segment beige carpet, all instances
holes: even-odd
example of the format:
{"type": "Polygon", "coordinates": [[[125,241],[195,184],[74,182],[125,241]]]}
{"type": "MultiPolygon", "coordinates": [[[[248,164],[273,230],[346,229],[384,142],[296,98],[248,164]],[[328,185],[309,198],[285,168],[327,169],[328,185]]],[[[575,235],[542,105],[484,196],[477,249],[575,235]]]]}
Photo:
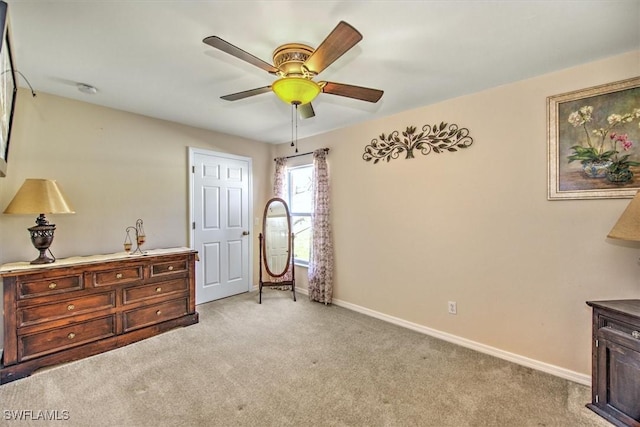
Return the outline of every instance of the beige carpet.
{"type": "Polygon", "coordinates": [[[460,347],[339,307],[311,303],[302,294],[294,304],[290,293],[269,289],[264,292],[262,305],[257,304],[257,292],[250,293],[198,306],[200,323],[163,334],[129,346],[80,361],[41,371],[30,377],[0,386],[1,425],[21,426],[471,426],[609,426],[606,422],[584,407],[590,397],[589,388],[460,347]],[[57,416],[59,420],[13,421],[22,414],[23,418],[57,416]]]}

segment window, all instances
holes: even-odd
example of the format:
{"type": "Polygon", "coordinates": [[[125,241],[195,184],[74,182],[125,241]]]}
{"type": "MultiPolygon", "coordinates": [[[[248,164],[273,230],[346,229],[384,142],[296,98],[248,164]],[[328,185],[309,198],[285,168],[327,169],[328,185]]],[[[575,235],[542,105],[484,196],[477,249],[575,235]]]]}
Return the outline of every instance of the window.
{"type": "Polygon", "coordinates": [[[312,232],[312,228],[311,215],[313,207],[312,187],[313,171],[313,165],[305,165],[303,166],[288,168],[287,172],[288,188],[288,202],[292,223],[292,231],[295,237],[294,242],[294,263],[297,265],[308,266],[310,256],[312,232]]]}

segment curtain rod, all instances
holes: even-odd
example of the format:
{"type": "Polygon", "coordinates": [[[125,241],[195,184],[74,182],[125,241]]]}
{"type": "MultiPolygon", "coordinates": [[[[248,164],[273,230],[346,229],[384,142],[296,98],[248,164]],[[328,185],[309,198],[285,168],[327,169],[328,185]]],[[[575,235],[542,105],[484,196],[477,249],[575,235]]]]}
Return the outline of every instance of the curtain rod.
{"type": "MultiPolygon", "coordinates": [[[[287,159],[313,154],[313,152],[306,152],[308,153],[304,153],[288,156],[283,157],[286,159],[287,159]]],[[[328,148],[323,148],[321,149],[325,151],[325,153],[328,153],[330,149],[328,148]]],[[[278,160],[276,159],[278,158],[274,158],[274,161],[278,160]]]]}

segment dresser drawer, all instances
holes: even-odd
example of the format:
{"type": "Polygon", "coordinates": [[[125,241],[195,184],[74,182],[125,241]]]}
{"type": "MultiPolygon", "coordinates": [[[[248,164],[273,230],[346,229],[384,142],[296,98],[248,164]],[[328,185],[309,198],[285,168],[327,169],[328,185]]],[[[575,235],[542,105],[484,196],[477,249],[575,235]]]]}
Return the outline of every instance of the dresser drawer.
{"type": "Polygon", "coordinates": [[[137,266],[125,267],[111,270],[92,272],[94,286],[104,286],[115,285],[134,282],[143,280],[144,274],[144,269],[142,265],[137,266]]]}
{"type": "Polygon", "coordinates": [[[599,321],[600,328],[610,328],[628,334],[632,334],[634,331],[640,333],[640,322],[633,322],[633,320],[630,322],[624,320],[620,320],[616,319],[606,316],[600,316],[599,321]]]}
{"type": "Polygon", "coordinates": [[[132,330],[169,320],[188,314],[188,298],[183,298],[153,305],[130,311],[124,313],[124,320],[123,324],[124,332],[128,332],[132,330]]]}
{"type": "Polygon", "coordinates": [[[22,308],[18,310],[18,327],[40,323],[81,314],[115,307],[115,292],[108,292],[59,301],[54,303],[38,305],[22,308]]]}
{"type": "Polygon", "coordinates": [[[188,271],[188,260],[183,258],[165,262],[155,263],[151,265],[151,277],[163,276],[169,274],[184,273],[188,271]]]}
{"type": "Polygon", "coordinates": [[[599,315],[599,328],[597,331],[597,337],[601,337],[610,341],[619,343],[637,351],[640,352],[640,322],[636,319],[628,317],[619,317],[614,318],[606,315],[599,315]]]}
{"type": "Polygon", "coordinates": [[[27,275],[20,278],[18,282],[18,298],[22,299],[50,295],[77,290],[81,290],[83,286],[82,274],[78,274],[62,276],[53,276],[42,279],[42,275],[27,275]]]}
{"type": "Polygon", "coordinates": [[[185,291],[188,289],[188,282],[184,279],[178,279],[174,280],[171,280],[160,282],[154,284],[141,286],[131,287],[124,289],[123,302],[124,304],[128,304],[147,299],[161,297],[185,291]]]}
{"type": "Polygon", "coordinates": [[[634,351],[640,354],[640,331],[636,330],[630,332],[630,333],[609,327],[599,329],[598,334],[598,338],[606,340],[612,343],[618,344],[634,351]]]}
{"type": "Polygon", "coordinates": [[[69,326],[29,335],[19,336],[19,360],[23,361],[58,351],[70,348],[115,335],[116,329],[115,315],[105,317],[85,322],[80,322],[69,326]]]}

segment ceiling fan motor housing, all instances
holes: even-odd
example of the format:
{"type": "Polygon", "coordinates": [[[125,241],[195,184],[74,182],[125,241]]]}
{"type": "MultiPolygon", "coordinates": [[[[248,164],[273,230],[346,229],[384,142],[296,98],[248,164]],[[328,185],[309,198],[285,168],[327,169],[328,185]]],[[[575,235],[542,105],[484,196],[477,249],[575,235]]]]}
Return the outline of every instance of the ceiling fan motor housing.
{"type": "Polygon", "coordinates": [[[302,44],[291,43],[280,46],[273,53],[273,65],[280,70],[282,74],[282,77],[295,76],[308,78],[312,78],[313,76],[307,69],[303,67],[304,63],[314,51],[314,49],[306,45],[302,44]]]}

